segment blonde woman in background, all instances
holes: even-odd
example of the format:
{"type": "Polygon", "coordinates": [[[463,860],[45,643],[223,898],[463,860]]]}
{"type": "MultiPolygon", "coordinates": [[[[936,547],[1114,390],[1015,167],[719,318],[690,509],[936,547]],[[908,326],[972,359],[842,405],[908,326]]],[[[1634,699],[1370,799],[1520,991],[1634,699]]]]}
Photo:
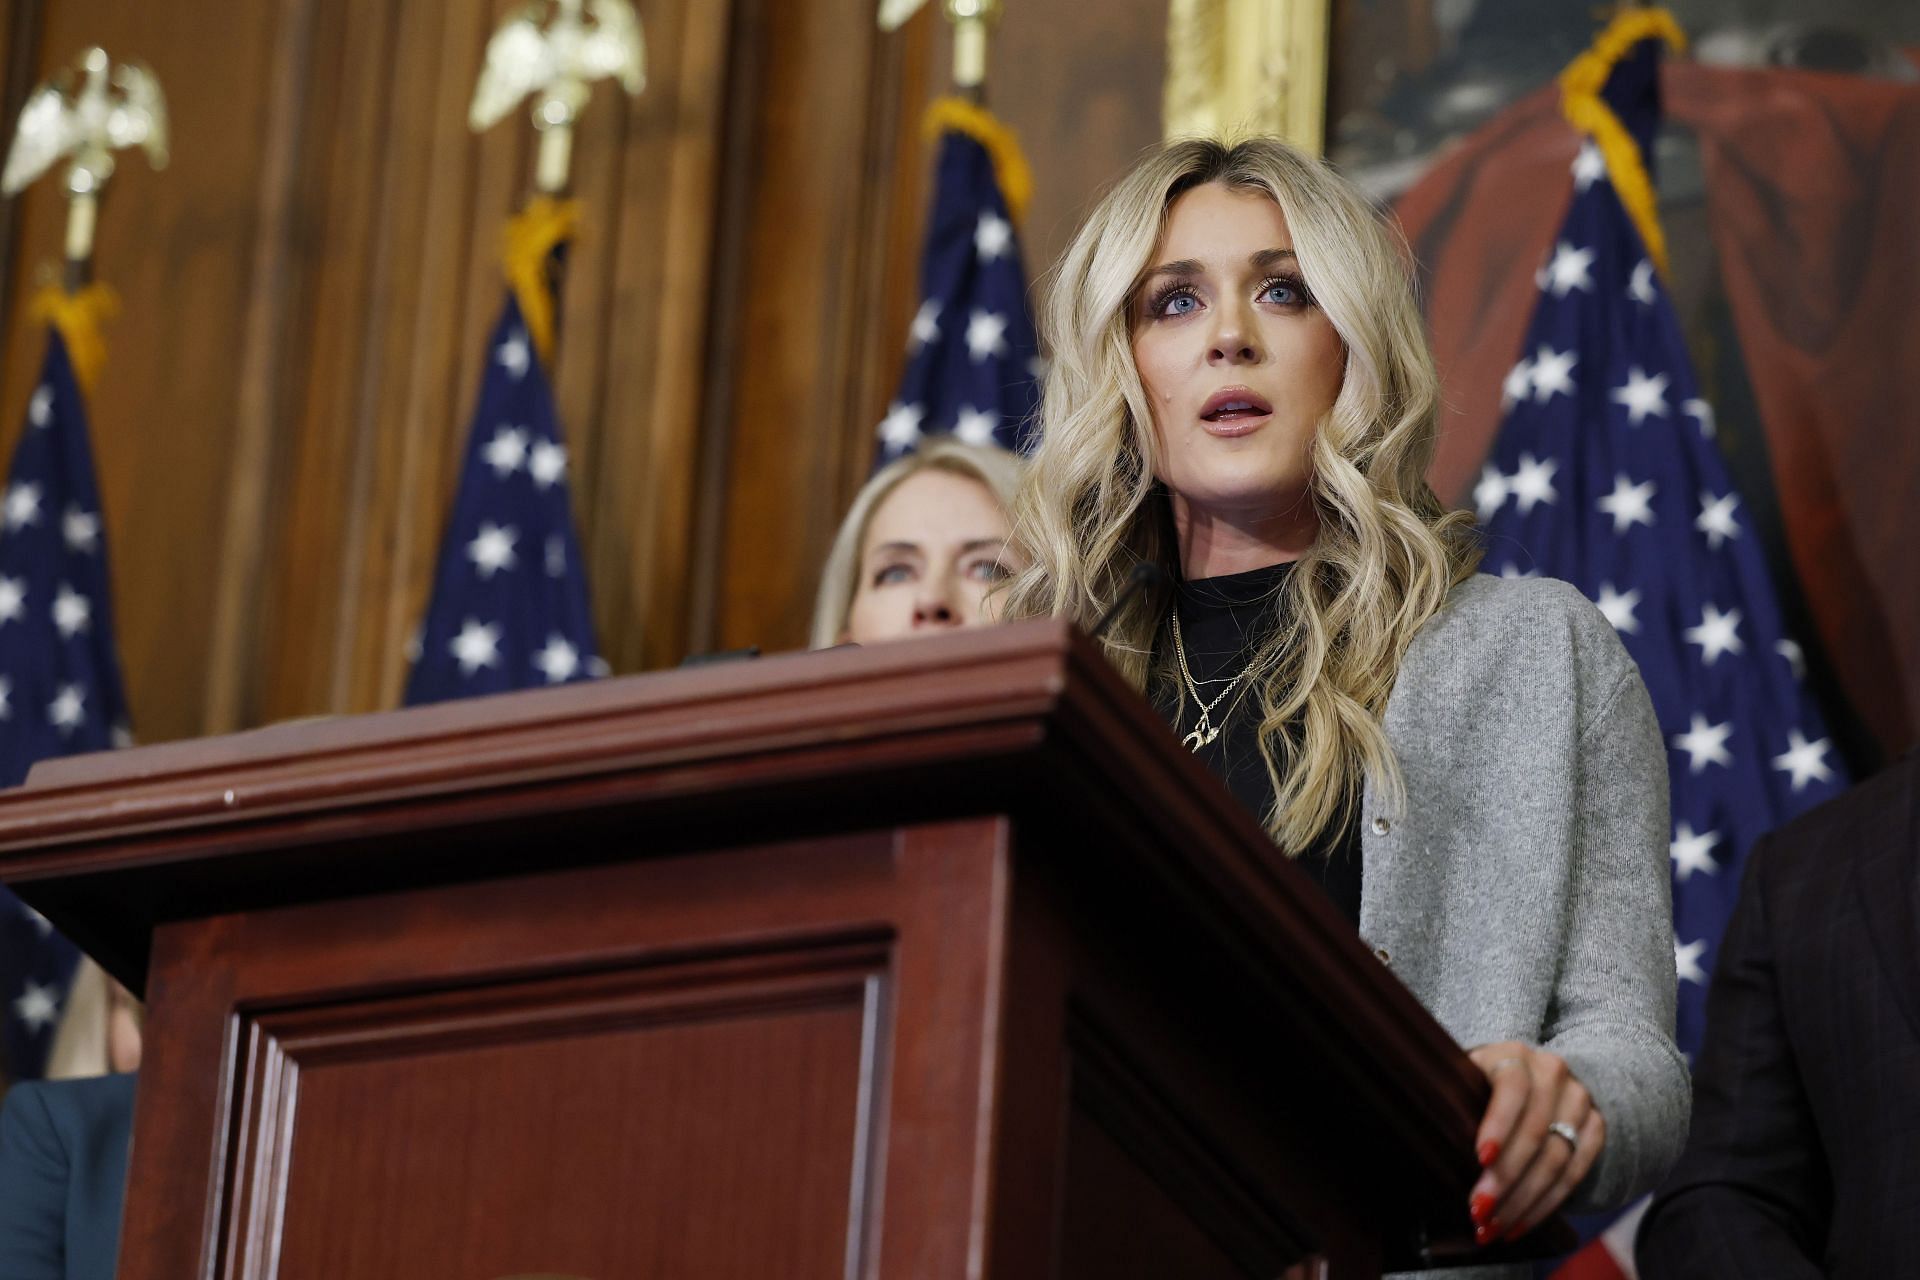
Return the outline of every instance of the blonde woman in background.
{"type": "Polygon", "coordinates": [[[881,469],[863,486],[842,522],[822,573],[810,640],[815,649],[844,643],[867,644],[993,622],[991,596],[1023,562],[1009,547],[1008,511],[1024,467],[1018,456],[997,448],[939,439],[881,469]]]}
{"type": "Polygon", "coordinates": [[[1187,745],[1206,760],[1488,1074],[1493,1094],[1475,1142],[1483,1173],[1468,1197],[1479,1240],[1518,1237],[1556,1209],[1618,1206],[1655,1185],[1683,1143],[1689,1102],[1687,1067],[1674,1045],[1665,753],[1646,690],[1607,621],[1569,584],[1476,577],[1479,551],[1467,516],[1445,511],[1424,480],[1434,445],[1437,384],[1401,247],[1366,200],[1328,168],[1274,140],[1173,142],[1141,161],[1095,207],[1052,280],[1042,329],[1049,356],[1040,441],[1014,522],[1032,564],[1009,588],[1008,615],[1064,614],[1086,627],[1115,602],[1139,562],[1160,566],[1172,589],[1127,603],[1100,642],[1113,665],[1159,704],[1187,745]]]}

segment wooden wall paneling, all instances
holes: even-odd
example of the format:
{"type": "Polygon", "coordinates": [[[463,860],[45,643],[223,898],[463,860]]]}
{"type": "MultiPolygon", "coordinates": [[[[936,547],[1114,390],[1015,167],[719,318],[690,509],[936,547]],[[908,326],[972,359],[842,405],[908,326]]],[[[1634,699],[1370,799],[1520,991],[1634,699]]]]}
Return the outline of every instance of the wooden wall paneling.
{"type": "Polygon", "coordinates": [[[341,621],[348,492],[364,391],[362,365],[369,347],[368,318],[368,297],[383,266],[377,216],[384,197],[377,187],[394,122],[387,93],[395,16],[392,3],[315,8],[310,56],[313,73],[301,123],[309,141],[296,180],[290,283],[295,300],[286,337],[287,366],[279,420],[283,446],[272,460],[269,496],[261,533],[273,548],[261,590],[265,625],[259,657],[266,682],[259,711],[267,720],[330,709],[333,641],[341,621]]]}
{"type": "MultiPolygon", "coordinates": [[[[676,664],[687,652],[688,603],[699,442],[713,403],[706,382],[719,176],[723,153],[731,3],[658,4],[646,11],[650,61],[648,89],[625,112],[620,154],[602,167],[610,182],[598,219],[606,253],[595,276],[601,301],[589,317],[568,317],[573,332],[592,343],[596,364],[591,381],[570,364],[585,343],[571,343],[562,355],[561,402],[570,426],[590,413],[594,435],[582,441],[574,488],[603,655],[616,672],[676,664]]],[[[583,297],[570,288],[569,307],[583,297]]]]}
{"type": "Polygon", "coordinates": [[[280,446],[287,330],[293,322],[294,267],[288,251],[296,226],[299,162],[303,154],[302,111],[310,75],[307,56],[312,27],[312,0],[293,0],[276,6],[259,6],[275,27],[257,57],[266,84],[252,107],[258,113],[254,163],[240,168],[252,181],[235,199],[235,213],[250,209],[245,235],[235,234],[229,250],[237,269],[246,272],[236,312],[242,326],[232,345],[235,425],[232,450],[223,461],[226,484],[221,540],[215,571],[212,631],[205,655],[208,668],[201,732],[222,733],[253,723],[259,702],[260,649],[265,632],[260,605],[267,562],[266,530],[270,461],[280,446]]]}
{"type": "Polygon", "coordinates": [[[894,218],[918,219],[907,197],[920,179],[895,162],[898,131],[916,126],[900,74],[904,43],[926,38],[926,27],[883,38],[867,0],[833,0],[809,5],[755,4],[736,28],[736,44],[756,44],[760,74],[739,86],[733,109],[752,113],[746,153],[721,200],[750,209],[739,241],[721,247],[731,269],[720,277],[719,294],[732,314],[719,318],[710,382],[726,382],[725,457],[711,459],[724,473],[717,533],[698,561],[716,591],[708,617],[695,619],[695,647],[780,649],[802,646],[818,569],[848,494],[849,448],[868,449],[883,401],[855,402],[868,351],[890,351],[902,341],[914,285],[912,264],[887,261],[888,227],[894,218]],[[874,297],[901,299],[894,307],[873,306],[874,297]],[[876,102],[876,89],[900,85],[876,102]]]}
{"type": "MultiPolygon", "coordinates": [[[[395,210],[403,268],[397,279],[396,320],[387,353],[391,368],[367,456],[369,489],[360,498],[368,528],[359,548],[359,588],[355,622],[344,630],[347,686],[336,695],[349,709],[371,709],[398,705],[407,670],[408,641],[421,622],[476,387],[461,386],[455,376],[465,360],[480,365],[482,338],[499,305],[500,289],[471,288],[470,269],[492,243],[480,236],[481,215],[495,212],[475,197],[481,147],[464,124],[480,50],[491,31],[485,6],[457,3],[419,7],[433,22],[410,27],[400,64],[427,82],[400,125],[414,141],[401,155],[402,172],[394,179],[404,213],[395,210]]],[[[503,176],[520,156],[508,145],[509,160],[495,166],[503,176]]]]}
{"type": "MultiPolygon", "coordinates": [[[[0,114],[10,132],[28,95],[37,83],[37,54],[43,17],[43,0],[5,0],[0,5],[0,114]]],[[[0,299],[12,298],[19,259],[17,200],[0,200],[0,299]]],[[[11,405],[10,401],[0,397],[0,405],[11,405]]]]}
{"type": "MultiPolygon", "coordinates": [[[[447,211],[449,188],[459,191],[465,165],[445,162],[446,143],[456,145],[462,160],[471,150],[459,133],[454,91],[469,89],[464,45],[480,26],[455,4],[397,4],[389,14],[391,48],[376,95],[383,99],[384,129],[365,140],[378,154],[366,175],[373,185],[368,209],[375,248],[360,324],[347,326],[360,332],[348,462],[345,468],[341,543],[339,548],[340,616],[330,649],[325,710],[368,711],[385,705],[383,676],[404,669],[404,640],[412,624],[402,606],[409,584],[393,572],[392,537],[415,496],[398,466],[417,425],[406,417],[413,385],[424,377],[420,339],[432,340],[421,324],[424,314],[444,315],[446,293],[432,286],[452,275],[431,270],[468,248],[452,217],[443,226],[434,215],[447,211]]],[[[444,411],[448,395],[433,396],[428,409],[444,411]]]]}

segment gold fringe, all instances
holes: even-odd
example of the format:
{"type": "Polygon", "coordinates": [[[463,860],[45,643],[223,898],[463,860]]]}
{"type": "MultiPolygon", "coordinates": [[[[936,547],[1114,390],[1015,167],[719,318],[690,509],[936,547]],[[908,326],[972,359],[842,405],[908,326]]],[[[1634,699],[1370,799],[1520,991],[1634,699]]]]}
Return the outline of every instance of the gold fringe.
{"type": "Polygon", "coordinates": [[[49,323],[60,332],[81,390],[89,394],[106,360],[104,324],[119,312],[119,300],[113,289],[95,282],[72,294],[59,285],[46,285],[33,295],[28,312],[32,319],[49,323]]]}
{"type": "Polygon", "coordinates": [[[924,127],[928,138],[936,138],[947,129],[963,133],[979,142],[989,153],[1001,191],[1013,220],[1020,222],[1032,196],[1033,181],[1030,169],[1014,133],[987,109],[959,97],[947,96],[933,101],[926,114],[924,127]]]}
{"type": "Polygon", "coordinates": [[[1559,77],[1564,118],[1599,146],[1617,196],[1641,235],[1649,256],[1664,278],[1669,274],[1667,249],[1649,173],[1635,141],[1602,98],[1601,90],[1614,67],[1638,42],[1662,37],[1675,52],[1685,52],[1687,40],[1670,12],[1661,8],[1625,10],[1617,15],[1587,52],[1575,59],[1559,77]]]}
{"type": "Polygon", "coordinates": [[[554,302],[548,270],[548,260],[555,247],[574,236],[581,210],[579,200],[560,200],[544,195],[533,198],[522,212],[509,219],[503,235],[503,263],[507,280],[516,297],[530,337],[543,362],[551,361],[554,338],[554,302]]]}

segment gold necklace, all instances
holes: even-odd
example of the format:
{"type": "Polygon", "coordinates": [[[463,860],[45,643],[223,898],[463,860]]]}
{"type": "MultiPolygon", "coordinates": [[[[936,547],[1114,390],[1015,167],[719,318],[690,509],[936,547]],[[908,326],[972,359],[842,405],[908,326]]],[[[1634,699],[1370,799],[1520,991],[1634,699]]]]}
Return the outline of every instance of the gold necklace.
{"type": "Polygon", "coordinates": [[[1210,703],[1202,698],[1185,657],[1180,623],[1176,606],[1172,613],[1172,627],[1177,660],[1182,675],[1200,711],[1195,729],[1183,737],[1182,742],[1190,751],[1198,751],[1201,746],[1214,742],[1219,736],[1220,728],[1212,724],[1211,714],[1234,690],[1251,669],[1251,662],[1230,680],[1225,688],[1210,703]]]}

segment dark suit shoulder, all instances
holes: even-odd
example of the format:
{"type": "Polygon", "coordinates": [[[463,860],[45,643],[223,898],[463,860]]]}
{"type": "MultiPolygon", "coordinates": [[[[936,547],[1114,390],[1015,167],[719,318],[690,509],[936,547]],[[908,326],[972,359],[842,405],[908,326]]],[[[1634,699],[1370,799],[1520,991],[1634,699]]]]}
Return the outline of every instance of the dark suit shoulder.
{"type": "Polygon", "coordinates": [[[1913,752],[1840,795],[1818,805],[1776,829],[1754,849],[1752,875],[1763,877],[1769,890],[1796,887],[1811,879],[1833,881],[1836,859],[1847,859],[1866,851],[1906,845],[1902,837],[1915,815],[1916,796],[1920,796],[1920,752],[1913,752]]]}

